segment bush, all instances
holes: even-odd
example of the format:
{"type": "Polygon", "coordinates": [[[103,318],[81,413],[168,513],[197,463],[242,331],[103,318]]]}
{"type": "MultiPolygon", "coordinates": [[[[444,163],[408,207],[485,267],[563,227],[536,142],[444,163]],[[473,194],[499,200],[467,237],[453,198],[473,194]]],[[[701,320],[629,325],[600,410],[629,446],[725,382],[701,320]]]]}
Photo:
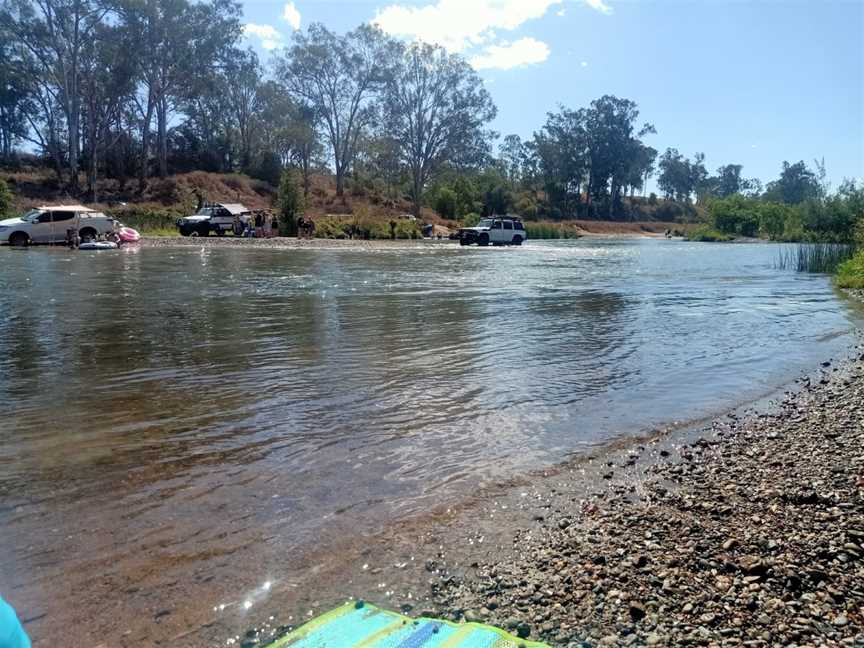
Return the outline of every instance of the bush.
{"type": "Polygon", "coordinates": [[[539,223],[526,223],[524,224],[527,235],[529,239],[572,239],[579,238],[581,235],[574,224],[566,223],[559,223],[541,222],[539,223]]]}
{"type": "Polygon", "coordinates": [[[851,258],[841,263],[837,269],[836,282],[839,287],[843,288],[859,290],[864,289],[864,251],[860,251],[851,258]]]}
{"type": "Polygon", "coordinates": [[[734,240],[734,236],[719,231],[706,224],[703,224],[688,231],[685,238],[690,241],[703,242],[726,242],[734,240]]]}
{"type": "Polygon", "coordinates": [[[276,200],[276,205],[279,223],[279,230],[280,236],[297,236],[297,220],[304,208],[302,192],[299,187],[294,170],[288,169],[282,173],[276,200]]]}
{"type": "Polygon", "coordinates": [[[7,183],[2,179],[0,179],[0,217],[4,217],[10,214],[12,209],[12,194],[8,187],[7,183]]]}
{"type": "Polygon", "coordinates": [[[176,220],[183,216],[188,215],[177,209],[155,209],[143,206],[132,205],[121,208],[107,211],[109,215],[126,225],[135,229],[143,234],[152,235],[168,235],[177,233],[176,220]]]}
{"type": "Polygon", "coordinates": [[[479,223],[481,216],[477,213],[472,213],[467,214],[463,216],[462,221],[462,227],[471,227],[475,226],[479,223]]]}
{"type": "Polygon", "coordinates": [[[435,197],[434,204],[434,208],[442,218],[452,219],[456,217],[458,198],[456,194],[453,190],[446,187],[442,187],[438,191],[435,197]]]}

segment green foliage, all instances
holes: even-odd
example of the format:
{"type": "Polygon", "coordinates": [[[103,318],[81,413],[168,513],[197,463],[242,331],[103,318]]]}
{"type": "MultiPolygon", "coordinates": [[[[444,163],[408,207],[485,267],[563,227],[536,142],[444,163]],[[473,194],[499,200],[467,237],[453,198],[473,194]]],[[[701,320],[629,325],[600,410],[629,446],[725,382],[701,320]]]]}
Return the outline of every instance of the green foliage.
{"type": "Polygon", "coordinates": [[[479,222],[481,218],[480,214],[474,212],[466,214],[462,217],[462,227],[472,227],[476,226],[479,222]]]}
{"type": "Polygon", "coordinates": [[[358,208],[357,213],[350,215],[331,215],[315,219],[315,234],[317,238],[336,239],[346,239],[350,238],[376,240],[386,240],[391,238],[390,222],[395,223],[395,238],[400,239],[418,239],[423,237],[417,221],[409,219],[398,219],[394,221],[387,217],[373,215],[367,208],[358,208]]]}
{"type": "Polygon", "coordinates": [[[438,214],[444,218],[452,219],[456,217],[457,211],[458,198],[456,192],[448,187],[441,187],[436,194],[434,202],[434,207],[438,214]]]}
{"type": "Polygon", "coordinates": [[[837,266],[836,282],[839,287],[849,289],[864,290],[864,251],[859,251],[853,257],[842,262],[837,266]]]}
{"type": "Polygon", "coordinates": [[[11,191],[8,187],[7,183],[0,177],[0,217],[5,217],[11,213],[12,205],[12,199],[13,197],[11,191]]]}
{"type": "Polygon", "coordinates": [[[179,209],[155,209],[144,206],[129,205],[115,210],[109,210],[108,214],[122,223],[147,235],[177,235],[176,223],[177,219],[188,214],[179,209]]]}
{"type": "Polygon", "coordinates": [[[685,238],[690,241],[703,242],[727,242],[733,240],[735,237],[717,230],[706,224],[703,224],[691,229],[686,233],[685,238]]]}
{"type": "Polygon", "coordinates": [[[575,225],[566,223],[537,222],[539,223],[525,223],[525,229],[529,239],[575,239],[581,236],[575,225]]]}
{"type": "Polygon", "coordinates": [[[304,199],[298,184],[295,171],[287,168],[282,174],[276,201],[279,224],[279,231],[281,236],[297,236],[297,220],[304,208],[304,199]]]}
{"type": "Polygon", "coordinates": [[[708,206],[709,217],[714,229],[725,234],[752,237],[757,236],[759,229],[759,210],[757,201],[736,194],[724,199],[716,199],[711,201],[708,206]]]}
{"type": "Polygon", "coordinates": [[[279,185],[283,168],[280,158],[276,153],[269,151],[263,151],[256,159],[250,170],[249,175],[254,178],[265,181],[271,185],[275,186],[279,185]]]}
{"type": "Polygon", "coordinates": [[[793,164],[783,161],[780,177],[776,181],[769,183],[765,193],[765,198],[771,200],[788,204],[800,204],[807,200],[820,197],[822,192],[817,173],[812,170],[802,161],[793,164]]]}

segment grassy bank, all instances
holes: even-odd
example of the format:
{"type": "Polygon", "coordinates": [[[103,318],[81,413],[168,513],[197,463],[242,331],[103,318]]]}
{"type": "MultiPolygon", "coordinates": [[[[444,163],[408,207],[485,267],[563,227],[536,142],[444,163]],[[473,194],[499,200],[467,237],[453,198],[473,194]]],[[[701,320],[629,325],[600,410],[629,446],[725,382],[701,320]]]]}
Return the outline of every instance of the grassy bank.
{"type": "Polygon", "coordinates": [[[849,289],[860,290],[864,289],[864,251],[859,251],[852,257],[844,261],[838,265],[836,273],[836,282],[839,287],[849,289]]]}

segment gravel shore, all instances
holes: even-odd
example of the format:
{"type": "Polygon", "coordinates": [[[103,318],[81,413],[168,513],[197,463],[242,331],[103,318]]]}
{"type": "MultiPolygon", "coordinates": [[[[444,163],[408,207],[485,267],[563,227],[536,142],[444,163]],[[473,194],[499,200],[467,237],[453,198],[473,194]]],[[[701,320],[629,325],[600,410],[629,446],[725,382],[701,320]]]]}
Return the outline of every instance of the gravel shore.
{"type": "Polygon", "coordinates": [[[433,575],[429,613],[455,619],[489,622],[556,646],[706,645],[711,646],[864,646],[864,362],[856,360],[835,368],[826,362],[819,377],[806,380],[767,413],[727,417],[711,424],[698,439],[668,449],[648,443],[622,453],[600,469],[607,486],[582,499],[560,482],[546,494],[532,524],[514,533],[511,558],[501,559],[488,554],[465,571],[448,567],[445,551],[425,565],[433,575]],[[647,461],[637,480],[627,475],[647,461]]]}

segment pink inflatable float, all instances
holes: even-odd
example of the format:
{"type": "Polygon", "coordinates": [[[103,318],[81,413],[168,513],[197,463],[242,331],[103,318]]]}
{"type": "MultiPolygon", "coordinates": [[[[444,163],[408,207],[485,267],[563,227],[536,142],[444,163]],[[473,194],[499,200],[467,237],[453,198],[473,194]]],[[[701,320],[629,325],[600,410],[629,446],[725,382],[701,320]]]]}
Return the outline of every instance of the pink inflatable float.
{"type": "Polygon", "coordinates": [[[135,229],[128,227],[124,226],[119,229],[117,233],[120,240],[124,243],[132,243],[139,242],[141,237],[139,232],[135,229]]]}

